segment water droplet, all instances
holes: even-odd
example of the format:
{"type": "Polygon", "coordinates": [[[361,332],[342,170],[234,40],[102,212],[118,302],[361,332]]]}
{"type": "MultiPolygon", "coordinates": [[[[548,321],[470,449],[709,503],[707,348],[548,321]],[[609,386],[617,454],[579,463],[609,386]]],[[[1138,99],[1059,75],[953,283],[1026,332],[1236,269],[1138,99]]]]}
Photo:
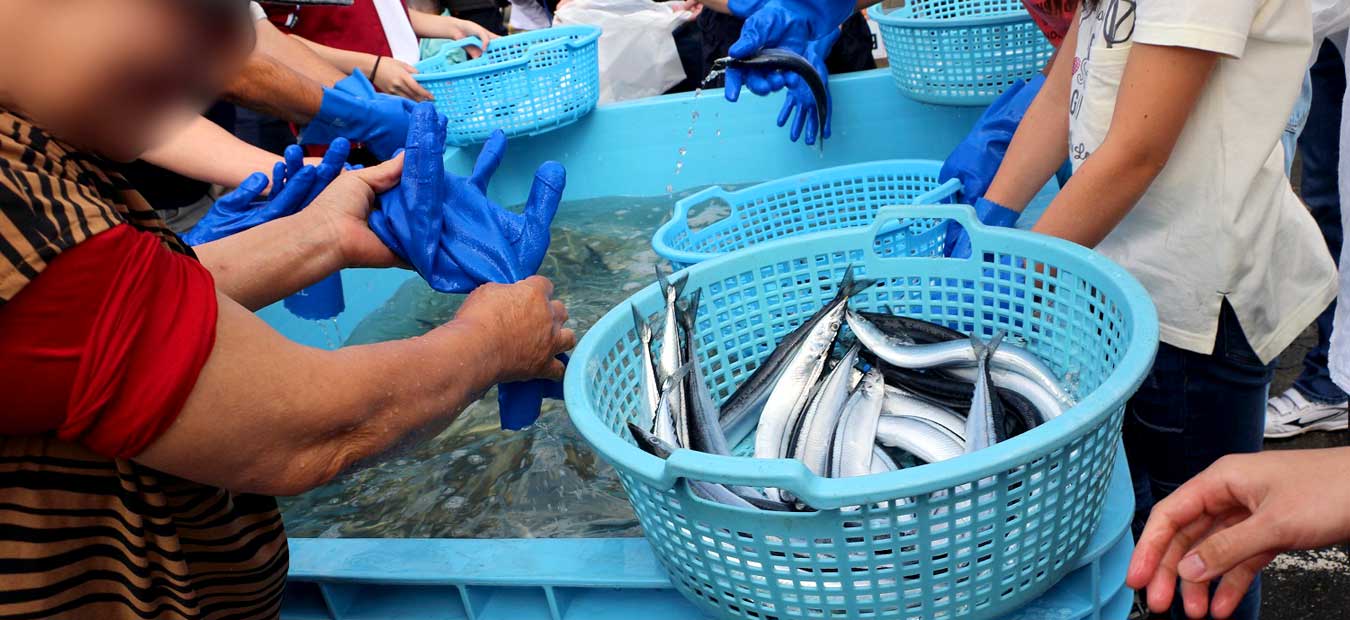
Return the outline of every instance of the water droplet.
{"type": "Polygon", "coordinates": [[[694,129],[695,128],[691,127],[688,129],[687,136],[689,137],[693,137],[694,135],[694,129]]]}
{"type": "Polygon", "coordinates": [[[721,137],[722,133],[723,132],[719,129],[718,128],[715,132],[715,136],[717,137],[721,137]]]}
{"type": "Polygon", "coordinates": [[[683,147],[680,147],[678,151],[679,155],[682,157],[686,155],[687,153],[687,148],[683,147]]]}
{"type": "Polygon", "coordinates": [[[673,185],[669,184],[666,187],[666,193],[669,194],[673,194],[673,185]]]}
{"type": "Polygon", "coordinates": [[[700,113],[696,110],[694,110],[691,114],[691,120],[696,121],[700,118],[700,113]]]}

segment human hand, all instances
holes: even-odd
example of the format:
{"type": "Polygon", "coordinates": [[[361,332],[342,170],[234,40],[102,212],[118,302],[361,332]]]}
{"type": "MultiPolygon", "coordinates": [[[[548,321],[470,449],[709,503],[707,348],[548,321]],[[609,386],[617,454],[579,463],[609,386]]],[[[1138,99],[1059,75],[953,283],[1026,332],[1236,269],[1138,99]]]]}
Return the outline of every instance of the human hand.
{"type": "Polygon", "coordinates": [[[390,57],[384,57],[380,59],[379,71],[374,74],[373,85],[381,92],[394,95],[417,102],[434,100],[434,96],[412,77],[418,72],[414,66],[390,57]]]}
{"type": "Polygon", "coordinates": [[[494,383],[508,383],[541,379],[556,381],[563,377],[565,366],[557,357],[576,346],[576,336],[573,330],[565,327],[569,313],[561,301],[553,299],[553,283],[542,276],[532,276],[515,284],[486,284],[475,289],[465,300],[452,322],[484,336],[495,354],[491,358],[499,364],[494,383]]]}
{"type": "MultiPolygon", "coordinates": [[[[730,57],[743,60],[752,57],[767,48],[783,48],[807,58],[809,45],[814,41],[825,38],[840,27],[856,9],[856,0],[731,0],[727,6],[732,14],[745,20],[740,37],[729,49],[730,57]]],[[[763,96],[787,86],[787,77],[780,71],[727,69],[725,96],[730,101],[737,101],[742,86],[748,87],[753,93],[763,96]]]]}
{"type": "Polygon", "coordinates": [[[444,171],[445,120],[429,102],[417,105],[405,150],[406,163],[400,185],[380,196],[381,208],[370,217],[370,226],[392,251],[413,266],[437,292],[466,293],[485,282],[512,283],[536,273],[549,245],[549,228],[561,200],[566,175],[559,163],[545,163],[538,171],[523,213],[517,214],[502,208],[487,197],[487,184],[502,159],[506,145],[505,135],[498,132],[485,144],[471,176],[461,177],[444,171]]]}
{"type": "Polygon", "coordinates": [[[412,109],[415,103],[402,97],[378,93],[368,79],[359,70],[330,88],[325,88],[319,112],[300,135],[302,144],[327,144],[339,136],[364,143],[376,156],[385,159],[390,158],[402,146],[407,135],[412,109]]]}
{"type": "Polygon", "coordinates": [[[466,47],[465,51],[470,58],[479,58],[491,41],[500,37],[480,25],[472,21],[451,17],[445,17],[444,19],[450,20],[452,33],[451,39],[458,40],[472,36],[477,38],[483,43],[483,47],[473,46],[466,47]]]}
{"type": "Polygon", "coordinates": [[[275,163],[271,183],[263,173],[255,173],[249,177],[236,189],[217,200],[205,217],[181,237],[190,245],[200,245],[232,235],[276,219],[294,214],[309,204],[343,171],[350,148],[348,141],[340,138],[333,142],[325,156],[317,166],[304,165],[303,150],[297,145],[291,145],[285,151],[283,161],[275,163]],[[267,198],[260,197],[266,189],[267,198]]]}
{"type": "Polygon", "coordinates": [[[1157,613],[1172,605],[1178,577],[1186,614],[1193,619],[1209,614],[1220,619],[1232,615],[1255,576],[1281,551],[1316,548],[1350,540],[1350,484],[1350,448],[1319,450],[1276,451],[1224,457],[1156,505],[1137,544],[1127,575],[1127,584],[1134,589],[1147,589],[1148,606],[1157,613]],[[1210,601],[1209,582],[1221,580],[1210,601]]]}
{"type": "Polygon", "coordinates": [[[346,267],[388,267],[401,265],[402,261],[372,232],[367,222],[378,194],[387,191],[397,184],[403,170],[404,158],[400,155],[377,166],[353,170],[341,175],[302,212],[302,216],[313,218],[314,225],[326,228],[340,253],[342,265],[346,267]]]}
{"type": "MultiPolygon", "coordinates": [[[[795,110],[789,133],[791,141],[796,142],[805,128],[806,144],[815,145],[818,135],[821,140],[830,138],[831,116],[828,101],[817,101],[817,95],[797,73],[787,73],[784,77],[788,92],[777,121],[778,127],[784,127],[795,110]],[[825,106],[824,128],[819,127],[818,110],[819,106],[825,106]]],[[[834,44],[841,35],[841,30],[835,29],[824,37],[811,42],[807,46],[806,60],[812,64],[823,81],[828,82],[828,71],[826,65],[826,60],[834,44]]],[[[824,96],[829,97],[827,88],[824,96]]]]}

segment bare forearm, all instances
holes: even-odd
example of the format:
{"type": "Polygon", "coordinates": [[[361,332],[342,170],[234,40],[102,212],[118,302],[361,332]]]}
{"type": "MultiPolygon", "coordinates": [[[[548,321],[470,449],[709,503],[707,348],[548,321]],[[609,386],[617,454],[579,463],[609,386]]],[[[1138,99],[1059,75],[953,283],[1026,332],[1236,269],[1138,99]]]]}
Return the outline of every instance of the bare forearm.
{"type": "Polygon", "coordinates": [[[1068,240],[1090,248],[1101,242],[1130,211],[1160,171],[1166,160],[1153,160],[1104,146],[1082,164],[1034,227],[1034,231],[1068,240]]]}
{"type": "Polygon", "coordinates": [[[326,87],[330,87],[350,74],[350,70],[343,71],[317,54],[310,47],[306,46],[303,39],[282,32],[269,22],[265,20],[258,24],[258,39],[257,50],[274,58],[304,76],[326,87]]]}
{"type": "Polygon", "coordinates": [[[196,117],[188,127],[172,136],[169,141],[148,151],[142,156],[143,160],[190,178],[227,187],[235,187],[254,172],[268,173],[276,162],[281,161],[281,157],[253,146],[239,139],[206,118],[196,117]]]}
{"type": "Polygon", "coordinates": [[[300,37],[293,36],[293,39],[310,50],[325,61],[345,74],[349,74],[358,69],[369,77],[373,73],[374,64],[377,58],[375,55],[329,47],[300,37]]]}
{"type": "Polygon", "coordinates": [[[219,291],[250,310],[260,309],[321,280],[344,266],[335,231],[321,209],[306,209],[292,216],[278,219],[237,234],[193,248],[201,262],[212,273],[219,291]]]}
{"type": "MultiPolygon", "coordinates": [[[[1001,165],[984,197],[1017,212],[1021,212],[1068,157],[1070,76],[1072,55],[1055,56],[1040,91],[1020,122],[1001,165]]],[[[1076,25],[1066,39],[1065,46],[1073,45],[1076,40],[1076,25]]]]}
{"type": "Polygon", "coordinates": [[[262,113],[290,122],[301,124],[309,122],[319,111],[323,97],[323,85],[300,74],[268,55],[255,51],[250,58],[245,69],[227,88],[225,96],[230,101],[262,113]]]}
{"type": "Polygon", "coordinates": [[[177,421],[136,460],[168,473],[234,491],[281,495],[298,494],[326,482],[352,464],[381,454],[418,429],[443,429],[497,380],[490,342],[474,328],[453,323],[420,338],[327,352],[300,346],[285,339],[252,314],[222,296],[214,349],[177,421]]]}

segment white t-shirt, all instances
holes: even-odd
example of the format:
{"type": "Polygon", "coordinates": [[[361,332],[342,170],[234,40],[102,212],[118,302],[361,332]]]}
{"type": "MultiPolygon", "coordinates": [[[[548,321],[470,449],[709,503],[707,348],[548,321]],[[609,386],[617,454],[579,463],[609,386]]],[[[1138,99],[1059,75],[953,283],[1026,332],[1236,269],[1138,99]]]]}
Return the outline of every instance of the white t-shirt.
{"type": "Polygon", "coordinates": [[[378,15],[391,50],[393,58],[409,64],[416,64],[420,59],[420,42],[412,27],[406,8],[402,0],[373,0],[378,15]]]}
{"type": "Polygon", "coordinates": [[[551,19],[546,8],[535,0],[511,0],[512,5],[509,24],[513,29],[526,31],[543,29],[551,27],[551,19]]]}
{"type": "Polygon", "coordinates": [[[256,21],[259,21],[267,19],[267,15],[265,11],[258,2],[250,2],[250,10],[252,18],[256,21]]]}
{"type": "Polygon", "coordinates": [[[1148,290],[1158,308],[1162,341],[1180,348],[1205,354],[1212,353],[1223,299],[1228,298],[1253,349],[1263,361],[1270,361],[1292,342],[1334,298],[1337,287],[1335,267],[1314,221],[1294,193],[1285,174],[1279,139],[1301,86],[1311,44],[1309,0],[1100,0],[1095,9],[1082,15],[1070,99],[1070,153],[1075,169],[1105,141],[1124,70],[1133,43],[1186,47],[1222,54],[1166,165],[1130,213],[1096,249],[1129,270],[1148,290]]]}

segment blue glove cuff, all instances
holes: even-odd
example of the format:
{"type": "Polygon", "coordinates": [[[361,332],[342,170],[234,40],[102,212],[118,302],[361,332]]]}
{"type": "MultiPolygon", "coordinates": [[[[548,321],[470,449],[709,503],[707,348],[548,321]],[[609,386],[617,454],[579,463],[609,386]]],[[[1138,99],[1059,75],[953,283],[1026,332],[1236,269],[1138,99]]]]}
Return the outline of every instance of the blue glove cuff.
{"type": "Polygon", "coordinates": [[[985,225],[999,227],[1012,227],[1020,217],[1020,213],[982,197],[976,200],[974,207],[979,221],[985,225]]]}

